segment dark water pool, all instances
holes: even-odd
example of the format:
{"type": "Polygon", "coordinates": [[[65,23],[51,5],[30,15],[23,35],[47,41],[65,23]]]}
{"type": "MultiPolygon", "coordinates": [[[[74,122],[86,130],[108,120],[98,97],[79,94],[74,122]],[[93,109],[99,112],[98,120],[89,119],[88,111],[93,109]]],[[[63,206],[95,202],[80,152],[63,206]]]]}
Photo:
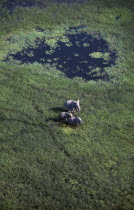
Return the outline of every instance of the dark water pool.
{"type": "Polygon", "coordinates": [[[29,7],[38,6],[42,6],[44,5],[40,2],[37,1],[39,0],[5,0],[2,4],[3,7],[7,8],[10,12],[12,15],[13,10],[17,7],[29,7]]]}
{"type": "Polygon", "coordinates": [[[50,2],[61,3],[74,4],[78,4],[83,3],[86,1],[84,0],[41,0],[43,1],[39,0],[6,0],[2,2],[2,7],[6,8],[10,11],[11,15],[13,11],[16,7],[27,7],[38,6],[42,8],[43,8],[45,3],[50,2]]]}
{"type": "Polygon", "coordinates": [[[85,3],[87,1],[85,0],[51,0],[52,2],[61,3],[67,3],[71,4],[76,3],[74,4],[78,3],[77,4],[85,3]]]}
{"type": "Polygon", "coordinates": [[[57,41],[56,47],[52,48],[52,47],[45,43],[45,40],[41,40],[37,43],[35,48],[30,47],[21,51],[15,54],[9,54],[5,61],[11,60],[10,58],[21,61],[21,63],[32,63],[37,62],[43,64],[47,64],[54,65],[58,70],[63,72],[68,78],[72,79],[75,77],[80,77],[86,80],[97,80],[99,79],[108,80],[108,76],[104,69],[111,66],[115,64],[116,55],[115,52],[110,51],[109,47],[107,43],[104,39],[100,38],[96,38],[90,35],[85,32],[73,34],[66,34],[66,38],[68,38],[69,42],[57,41]],[[109,55],[105,59],[106,55],[109,55]]]}

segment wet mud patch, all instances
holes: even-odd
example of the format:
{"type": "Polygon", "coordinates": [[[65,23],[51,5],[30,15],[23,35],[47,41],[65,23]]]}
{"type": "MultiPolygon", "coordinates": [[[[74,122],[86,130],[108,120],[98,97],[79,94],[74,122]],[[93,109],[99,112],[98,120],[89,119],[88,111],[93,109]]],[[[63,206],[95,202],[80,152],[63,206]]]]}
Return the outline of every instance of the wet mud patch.
{"type": "Polygon", "coordinates": [[[116,53],[110,50],[108,43],[100,37],[94,37],[84,31],[79,32],[77,27],[69,29],[65,35],[57,39],[51,37],[46,39],[45,37],[41,40],[36,40],[36,47],[31,47],[24,49],[20,52],[13,54],[8,55],[4,61],[17,60],[23,63],[32,63],[36,62],[40,63],[44,65],[49,65],[51,68],[56,67],[56,69],[64,73],[65,76],[71,79],[78,77],[82,78],[86,81],[91,80],[97,80],[101,79],[105,80],[109,80],[109,77],[104,68],[110,67],[115,64],[116,57],[116,53]],[[68,32],[71,31],[71,33],[68,32]]]}

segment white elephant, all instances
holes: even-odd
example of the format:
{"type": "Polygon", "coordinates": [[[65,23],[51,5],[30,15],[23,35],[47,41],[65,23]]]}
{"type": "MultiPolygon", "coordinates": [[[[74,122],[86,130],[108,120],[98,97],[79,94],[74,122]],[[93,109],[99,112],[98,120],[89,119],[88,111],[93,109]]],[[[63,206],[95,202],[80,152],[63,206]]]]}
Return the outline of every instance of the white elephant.
{"type": "Polygon", "coordinates": [[[77,126],[81,124],[83,124],[83,122],[80,117],[70,117],[70,119],[69,117],[67,121],[68,123],[68,124],[72,125],[76,125],[77,126]]]}
{"type": "Polygon", "coordinates": [[[68,117],[69,118],[74,116],[70,113],[68,112],[60,112],[59,117],[59,119],[63,121],[67,121],[68,117]]]}
{"type": "Polygon", "coordinates": [[[76,112],[74,111],[79,112],[80,110],[80,104],[78,99],[77,101],[71,100],[67,100],[64,104],[64,105],[69,112],[76,112]]]}

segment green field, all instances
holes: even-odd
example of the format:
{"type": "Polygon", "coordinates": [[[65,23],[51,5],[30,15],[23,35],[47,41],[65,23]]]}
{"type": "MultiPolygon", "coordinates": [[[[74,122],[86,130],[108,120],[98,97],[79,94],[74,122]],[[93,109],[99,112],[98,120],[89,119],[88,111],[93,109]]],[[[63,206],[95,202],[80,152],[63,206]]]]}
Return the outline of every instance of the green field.
{"type": "MultiPolygon", "coordinates": [[[[12,13],[6,6],[7,0],[2,0],[0,4],[0,210],[19,210],[19,209],[30,210],[134,210],[133,177],[133,171],[134,149],[133,138],[134,116],[133,111],[134,97],[134,64],[133,60],[134,54],[134,5],[131,0],[126,1],[118,0],[89,0],[78,3],[57,3],[53,1],[38,0],[34,0],[34,6],[26,7],[19,7],[12,3],[13,8],[12,13]],[[86,31],[94,37],[100,36],[109,44],[109,48],[116,52],[117,57],[114,65],[105,69],[109,77],[109,81],[99,80],[95,81],[91,80],[85,82],[82,78],[78,77],[72,79],[68,78],[54,66],[37,62],[31,63],[20,63],[20,61],[11,58],[7,61],[3,61],[11,54],[15,54],[29,47],[35,47],[35,41],[44,38],[49,46],[53,49],[59,39],[66,43],[65,32],[71,27],[78,27],[84,25],[86,31]],[[56,121],[60,111],[64,108],[63,104],[67,99],[80,100],[81,110],[76,116],[80,116],[84,122],[82,126],[72,127],[63,123],[56,121]]],[[[98,52],[93,52],[92,57],[99,58],[103,55],[98,52]]],[[[97,75],[97,67],[95,70],[97,75]]]]}

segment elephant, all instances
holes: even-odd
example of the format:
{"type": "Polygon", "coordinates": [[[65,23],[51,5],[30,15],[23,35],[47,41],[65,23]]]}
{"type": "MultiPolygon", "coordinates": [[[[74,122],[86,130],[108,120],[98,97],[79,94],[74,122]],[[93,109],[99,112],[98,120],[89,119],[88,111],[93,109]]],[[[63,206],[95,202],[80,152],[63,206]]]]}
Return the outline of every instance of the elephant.
{"type": "Polygon", "coordinates": [[[67,121],[68,117],[69,118],[74,116],[70,113],[68,112],[60,112],[59,117],[59,119],[63,121],[67,121]]]}
{"type": "Polygon", "coordinates": [[[64,104],[64,105],[69,112],[75,112],[73,111],[79,112],[80,110],[80,104],[78,99],[77,101],[71,100],[67,100],[64,104]]]}
{"type": "Polygon", "coordinates": [[[81,124],[83,124],[83,122],[80,117],[70,117],[70,119],[69,117],[67,121],[68,123],[68,124],[72,125],[76,125],[77,126],[81,124]]]}

